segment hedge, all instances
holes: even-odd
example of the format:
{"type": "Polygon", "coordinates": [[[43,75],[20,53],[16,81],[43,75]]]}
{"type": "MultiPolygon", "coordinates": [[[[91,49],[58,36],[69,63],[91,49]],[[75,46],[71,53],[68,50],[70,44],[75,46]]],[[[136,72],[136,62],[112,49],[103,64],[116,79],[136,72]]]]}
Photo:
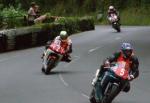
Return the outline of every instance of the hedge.
{"type": "Polygon", "coordinates": [[[28,27],[13,29],[4,30],[0,31],[0,52],[2,52],[14,50],[28,48],[36,46],[43,45],[49,40],[51,40],[58,35],[61,30],[65,30],[67,31],[69,35],[71,35],[75,33],[84,31],[88,30],[92,30],[95,29],[94,22],[93,18],[92,17],[74,18],[68,17],[70,18],[60,18],[53,23],[48,23],[37,25],[32,26],[28,27]]]}

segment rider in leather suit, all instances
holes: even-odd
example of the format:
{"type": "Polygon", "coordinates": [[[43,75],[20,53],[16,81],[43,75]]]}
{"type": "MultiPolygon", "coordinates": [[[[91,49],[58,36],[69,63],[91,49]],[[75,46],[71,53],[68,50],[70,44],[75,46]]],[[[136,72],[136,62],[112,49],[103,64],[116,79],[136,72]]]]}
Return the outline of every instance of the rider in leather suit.
{"type": "MultiPolygon", "coordinates": [[[[64,46],[65,50],[66,48],[66,53],[63,57],[63,61],[70,62],[71,60],[70,52],[71,54],[72,52],[72,41],[68,36],[67,32],[65,31],[61,31],[59,36],[55,37],[55,39],[51,41],[48,41],[45,47],[46,50],[45,51],[46,53],[47,48],[48,49],[52,42],[56,41],[58,41],[56,40],[61,41],[61,46],[64,46]]],[[[45,53],[43,53],[42,59],[43,58],[45,53]]]]}
{"type": "Polygon", "coordinates": [[[113,7],[115,6],[110,5],[112,6],[109,6],[107,13],[107,17],[110,22],[111,20],[111,14],[116,14],[118,18],[118,22],[120,25],[120,19],[119,12],[113,7]]]}
{"type": "Polygon", "coordinates": [[[130,68],[128,80],[124,81],[122,81],[122,88],[119,89],[125,91],[123,92],[128,92],[130,89],[130,82],[128,81],[131,81],[139,76],[139,72],[138,67],[139,67],[139,63],[138,59],[133,52],[133,49],[130,43],[123,43],[121,47],[121,50],[117,52],[116,52],[111,56],[106,59],[103,64],[103,65],[100,66],[100,69],[97,70],[95,78],[93,80],[92,84],[95,85],[99,79],[97,78],[99,78],[103,75],[106,70],[107,72],[107,69],[103,67],[111,66],[110,65],[111,63],[116,62],[121,59],[125,60],[129,60],[130,65],[129,69],[130,68]]]}

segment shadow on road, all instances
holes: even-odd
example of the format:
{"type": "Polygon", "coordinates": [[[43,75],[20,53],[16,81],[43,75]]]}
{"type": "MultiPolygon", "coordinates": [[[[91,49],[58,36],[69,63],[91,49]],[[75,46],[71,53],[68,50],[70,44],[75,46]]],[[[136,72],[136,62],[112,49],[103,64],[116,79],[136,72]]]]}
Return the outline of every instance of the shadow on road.
{"type": "Polygon", "coordinates": [[[55,70],[53,71],[51,71],[49,75],[53,75],[62,74],[74,74],[78,72],[74,71],[68,71],[56,70],[58,71],[55,70]]]}

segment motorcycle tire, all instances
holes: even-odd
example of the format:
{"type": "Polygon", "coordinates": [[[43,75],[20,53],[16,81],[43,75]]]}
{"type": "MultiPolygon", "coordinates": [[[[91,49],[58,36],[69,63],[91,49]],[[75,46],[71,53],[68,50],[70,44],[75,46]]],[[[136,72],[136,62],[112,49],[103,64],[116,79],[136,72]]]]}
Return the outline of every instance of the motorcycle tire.
{"type": "Polygon", "coordinates": [[[117,96],[120,91],[118,91],[118,86],[116,85],[112,85],[111,90],[109,94],[110,95],[105,96],[102,101],[102,103],[112,103],[112,100],[117,96]]]}
{"type": "Polygon", "coordinates": [[[121,32],[120,25],[117,23],[113,23],[112,26],[117,32],[121,32]]]}
{"type": "Polygon", "coordinates": [[[120,27],[118,27],[116,28],[117,32],[121,32],[120,27]]]}
{"type": "Polygon", "coordinates": [[[45,70],[43,66],[41,69],[42,73],[45,73],[45,70]]]}
{"type": "Polygon", "coordinates": [[[91,103],[97,103],[95,99],[95,92],[93,88],[92,90],[89,98],[90,102],[91,103]]]}
{"type": "Polygon", "coordinates": [[[54,67],[55,60],[52,59],[48,60],[47,66],[48,65],[46,69],[45,68],[45,73],[46,75],[50,74],[51,71],[54,67]]]}

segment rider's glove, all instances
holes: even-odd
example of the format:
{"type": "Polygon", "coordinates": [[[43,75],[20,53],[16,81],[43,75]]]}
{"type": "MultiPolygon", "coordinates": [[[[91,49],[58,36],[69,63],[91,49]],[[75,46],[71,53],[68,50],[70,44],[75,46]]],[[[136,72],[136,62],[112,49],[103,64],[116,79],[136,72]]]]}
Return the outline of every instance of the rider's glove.
{"type": "Polygon", "coordinates": [[[110,63],[107,59],[104,63],[104,67],[110,67],[110,63]]]}
{"type": "Polygon", "coordinates": [[[100,71],[100,69],[97,69],[95,75],[94,80],[93,78],[92,82],[93,87],[96,83],[98,79],[100,71]]]}
{"type": "Polygon", "coordinates": [[[98,79],[96,76],[92,81],[92,82],[93,87],[96,83],[98,79]]]}
{"type": "Polygon", "coordinates": [[[134,75],[129,75],[128,78],[129,81],[132,81],[134,79],[134,75]]]}

